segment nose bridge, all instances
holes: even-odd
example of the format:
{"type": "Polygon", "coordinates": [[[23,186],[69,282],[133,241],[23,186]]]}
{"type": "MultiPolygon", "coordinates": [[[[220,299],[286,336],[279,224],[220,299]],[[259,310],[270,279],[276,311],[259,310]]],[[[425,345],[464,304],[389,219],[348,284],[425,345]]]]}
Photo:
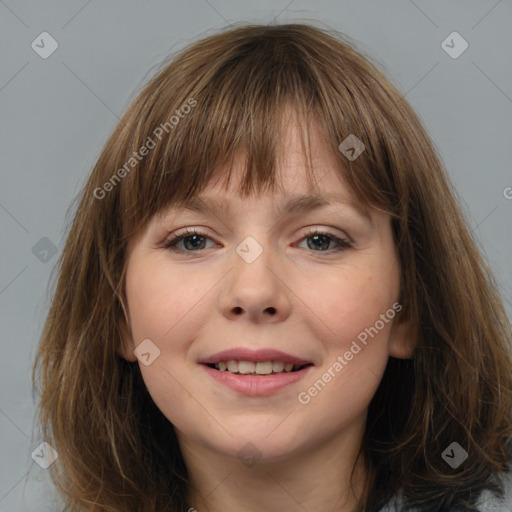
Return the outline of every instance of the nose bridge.
{"type": "Polygon", "coordinates": [[[239,243],[235,250],[236,256],[234,256],[235,266],[234,273],[234,277],[239,280],[243,290],[248,291],[253,288],[259,295],[269,295],[273,291],[276,286],[274,274],[271,269],[276,263],[276,255],[272,254],[272,249],[268,234],[261,231],[248,236],[239,243]]]}
{"type": "Polygon", "coordinates": [[[288,314],[289,305],[285,290],[276,270],[278,255],[273,253],[272,245],[264,229],[258,229],[251,235],[246,236],[235,248],[232,262],[234,267],[229,278],[229,284],[226,290],[223,305],[224,314],[231,316],[247,315],[253,320],[263,319],[269,316],[282,318],[288,314]]]}

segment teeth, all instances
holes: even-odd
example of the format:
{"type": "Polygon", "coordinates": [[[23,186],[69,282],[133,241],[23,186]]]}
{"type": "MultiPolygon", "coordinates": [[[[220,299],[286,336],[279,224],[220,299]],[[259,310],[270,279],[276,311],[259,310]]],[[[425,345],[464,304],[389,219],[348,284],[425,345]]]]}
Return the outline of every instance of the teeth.
{"type": "Polygon", "coordinates": [[[282,372],[284,367],[284,363],[281,361],[273,361],[272,364],[273,371],[277,373],[282,372]]]}
{"type": "Polygon", "coordinates": [[[245,375],[249,374],[266,375],[287,372],[300,369],[301,365],[295,365],[292,363],[285,363],[282,361],[268,361],[255,363],[250,361],[243,361],[230,360],[226,361],[221,361],[215,364],[215,369],[222,371],[227,371],[231,373],[236,373],[245,375]]]}
{"type": "Polygon", "coordinates": [[[242,374],[256,373],[255,372],[256,366],[253,362],[245,361],[239,361],[238,366],[238,372],[242,374]]]}
{"type": "Polygon", "coordinates": [[[238,372],[238,361],[230,360],[227,363],[227,369],[228,371],[233,373],[238,372]]]}
{"type": "Polygon", "coordinates": [[[268,361],[269,362],[257,362],[255,366],[255,370],[257,374],[264,375],[271,374],[273,370],[273,366],[272,362],[268,361]]]}

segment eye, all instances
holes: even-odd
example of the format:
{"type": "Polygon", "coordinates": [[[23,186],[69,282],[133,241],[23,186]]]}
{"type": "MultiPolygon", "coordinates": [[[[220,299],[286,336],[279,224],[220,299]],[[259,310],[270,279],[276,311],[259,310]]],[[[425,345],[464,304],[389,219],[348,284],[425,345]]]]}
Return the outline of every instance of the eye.
{"type": "Polygon", "coordinates": [[[192,248],[192,251],[186,250],[184,252],[195,252],[199,249],[203,249],[204,245],[202,239],[210,238],[205,234],[195,230],[187,231],[177,234],[165,243],[164,248],[177,252],[182,249],[176,248],[178,244],[183,241],[186,248],[192,248]]]}
{"type": "Polygon", "coordinates": [[[321,252],[332,251],[339,252],[352,247],[351,243],[344,239],[330,233],[315,229],[308,232],[304,238],[304,240],[311,240],[311,243],[307,243],[308,248],[312,249],[316,252],[321,252]],[[338,246],[333,249],[328,249],[328,247],[333,240],[338,246]]]}
{"type": "MultiPolygon", "coordinates": [[[[194,229],[177,234],[165,243],[163,247],[174,252],[199,252],[203,249],[205,249],[204,242],[207,239],[212,240],[207,235],[194,229]],[[183,241],[184,249],[177,247],[183,241]]],[[[312,240],[306,244],[309,248],[315,252],[340,251],[353,247],[348,241],[335,235],[318,230],[310,230],[302,240],[312,240]],[[329,250],[329,245],[333,242],[338,246],[329,250]]]]}

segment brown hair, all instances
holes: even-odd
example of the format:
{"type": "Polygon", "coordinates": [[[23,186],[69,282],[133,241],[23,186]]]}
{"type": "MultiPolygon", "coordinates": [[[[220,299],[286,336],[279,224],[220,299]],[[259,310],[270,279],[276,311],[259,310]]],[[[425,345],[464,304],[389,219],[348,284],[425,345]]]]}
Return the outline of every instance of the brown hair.
{"type": "Polygon", "coordinates": [[[285,106],[292,105],[300,120],[306,142],[312,125],[321,130],[341,165],[336,169],[364,205],[389,213],[401,264],[401,316],[415,324],[418,335],[413,359],[389,359],[385,374],[370,405],[362,452],[370,472],[358,510],[376,511],[401,490],[407,504],[426,512],[473,505],[482,489],[502,490],[498,474],[509,470],[512,399],[511,329],[494,278],[481,256],[457,204],[455,193],[432,143],[413,109],[367,55],[363,56],[345,35],[303,24],[238,26],[196,42],[164,66],[133,102],[107,142],[85,186],[59,262],[58,282],[44,328],[32,375],[35,383],[38,363],[41,401],[38,419],[46,439],[60,455],[51,468],[53,478],[71,510],[118,511],[185,511],[188,476],[172,426],[155,405],[145,386],[137,363],[129,363],[118,355],[121,322],[127,321],[124,290],[126,243],[167,206],[193,198],[209,184],[219,168],[244,150],[247,157],[240,195],[277,185],[276,163],[285,106]],[[468,459],[456,469],[450,468],[440,455],[455,440],[468,452],[468,459]],[[337,147],[351,133],[365,144],[365,152],[351,162],[337,147]]]}

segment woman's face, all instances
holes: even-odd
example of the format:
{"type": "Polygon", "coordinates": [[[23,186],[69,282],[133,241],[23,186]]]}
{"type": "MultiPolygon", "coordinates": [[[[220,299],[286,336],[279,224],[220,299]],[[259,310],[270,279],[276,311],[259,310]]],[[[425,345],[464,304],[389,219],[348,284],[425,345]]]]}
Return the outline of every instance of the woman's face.
{"type": "Polygon", "coordinates": [[[355,205],[353,195],[334,170],[337,164],[318,134],[313,137],[312,147],[317,189],[309,189],[297,127],[292,124],[285,143],[286,153],[280,167],[283,192],[242,199],[231,189],[212,184],[200,196],[212,209],[170,209],[160,218],[156,217],[128,249],[126,288],[130,325],[119,351],[129,361],[138,361],[146,385],[154,401],[175,428],[180,442],[215,454],[275,461],[297,456],[329,440],[359,446],[368,406],[381,380],[389,355],[409,358],[414,350],[405,325],[397,322],[400,269],[388,215],[372,210],[367,217],[355,205]],[[297,197],[314,194],[332,202],[326,206],[297,197]],[[165,249],[163,243],[188,230],[188,237],[165,249]],[[308,365],[297,371],[283,371],[298,362],[308,365]],[[209,367],[204,362],[219,363],[219,369],[209,367]],[[231,350],[239,352],[216,355],[231,350]]]}

